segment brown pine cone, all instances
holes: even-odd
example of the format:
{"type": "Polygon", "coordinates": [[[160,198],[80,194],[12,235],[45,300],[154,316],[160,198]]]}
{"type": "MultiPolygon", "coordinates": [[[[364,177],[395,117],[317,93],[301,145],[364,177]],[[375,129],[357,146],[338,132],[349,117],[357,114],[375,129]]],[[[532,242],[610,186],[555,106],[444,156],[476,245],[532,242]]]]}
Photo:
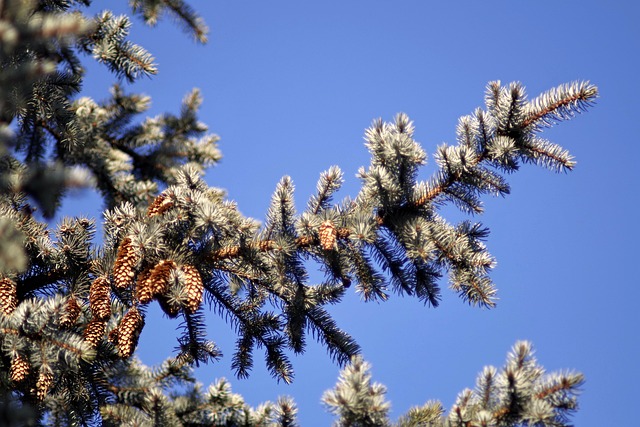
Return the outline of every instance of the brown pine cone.
{"type": "Polygon", "coordinates": [[[53,384],[53,380],[54,378],[53,373],[49,367],[45,368],[44,366],[40,368],[39,375],[36,384],[36,391],[37,399],[41,401],[45,398],[53,384]]]}
{"type": "Polygon", "coordinates": [[[324,250],[328,251],[334,249],[336,243],[337,237],[337,232],[335,227],[330,220],[325,220],[321,225],[319,229],[320,244],[324,250]]]}
{"type": "Polygon", "coordinates": [[[189,313],[195,312],[199,307],[202,302],[204,286],[201,276],[197,268],[191,265],[186,265],[182,267],[182,269],[185,275],[185,286],[187,294],[187,303],[185,310],[189,313]]]}
{"type": "Polygon", "coordinates": [[[103,338],[105,334],[106,330],[106,321],[95,318],[93,318],[88,324],[83,332],[83,338],[92,348],[96,348],[103,338]]]}
{"type": "Polygon", "coordinates": [[[138,339],[144,324],[144,320],[135,306],[134,306],[124,315],[118,328],[117,342],[118,352],[121,358],[127,358],[131,356],[137,345],[138,339]]]}
{"type": "Polygon", "coordinates": [[[0,281],[0,309],[5,315],[9,315],[15,310],[17,306],[16,285],[11,279],[7,278],[2,278],[0,281]]]}
{"type": "Polygon", "coordinates": [[[170,209],[174,206],[174,202],[167,196],[163,194],[161,194],[156,197],[152,203],[148,208],[147,215],[150,217],[161,214],[170,209]]]}
{"type": "Polygon", "coordinates": [[[15,383],[22,382],[26,378],[29,373],[30,365],[27,359],[22,355],[18,354],[16,357],[11,360],[10,373],[10,379],[15,383]]]}
{"type": "Polygon", "coordinates": [[[124,289],[129,287],[132,285],[135,274],[134,270],[139,260],[138,248],[133,244],[131,238],[127,235],[120,244],[114,265],[114,283],[117,288],[124,289]]]}
{"type": "Polygon", "coordinates": [[[109,281],[105,276],[100,276],[93,281],[90,287],[89,300],[91,311],[95,319],[104,320],[108,320],[111,315],[111,290],[109,281]]]}
{"type": "Polygon", "coordinates": [[[64,312],[62,314],[60,320],[60,326],[64,328],[69,328],[75,324],[81,312],[81,308],[75,296],[71,295],[67,301],[64,312]]]}
{"type": "Polygon", "coordinates": [[[151,275],[152,267],[147,267],[139,273],[136,279],[136,286],[135,291],[137,299],[140,303],[145,304],[151,301],[154,297],[151,285],[149,278],[151,275]]]}
{"type": "Polygon", "coordinates": [[[150,284],[151,291],[154,296],[161,295],[167,292],[171,273],[177,266],[175,262],[171,260],[161,260],[151,271],[148,280],[150,284]]]}

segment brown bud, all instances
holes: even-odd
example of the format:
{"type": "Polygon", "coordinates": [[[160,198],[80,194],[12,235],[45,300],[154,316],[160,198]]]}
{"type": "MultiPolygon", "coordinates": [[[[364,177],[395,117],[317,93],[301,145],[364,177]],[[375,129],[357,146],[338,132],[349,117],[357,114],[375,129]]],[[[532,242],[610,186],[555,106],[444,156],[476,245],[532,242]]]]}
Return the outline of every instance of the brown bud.
{"type": "Polygon", "coordinates": [[[50,368],[42,366],[40,369],[39,375],[36,383],[37,399],[41,401],[45,398],[53,384],[53,380],[54,378],[53,373],[50,368]]]}
{"type": "Polygon", "coordinates": [[[131,356],[137,345],[138,339],[144,324],[144,320],[135,306],[134,306],[124,315],[118,328],[117,342],[118,352],[121,358],[127,358],[131,356]]]}
{"type": "Polygon", "coordinates": [[[7,278],[2,278],[0,281],[0,309],[5,315],[9,315],[15,310],[17,306],[16,285],[11,279],[7,278]]]}
{"type": "Polygon", "coordinates": [[[197,268],[191,265],[186,265],[181,268],[185,275],[185,287],[187,294],[187,303],[185,309],[188,313],[192,313],[197,310],[202,302],[204,286],[201,276],[197,268]]]}
{"type": "Polygon", "coordinates": [[[97,318],[93,318],[87,325],[83,333],[83,338],[92,348],[96,348],[103,338],[106,331],[106,322],[97,318]]]}
{"type": "Polygon", "coordinates": [[[335,227],[331,221],[327,220],[321,224],[319,230],[320,244],[324,250],[330,250],[334,249],[336,242],[337,236],[337,232],[335,227]]]}
{"type": "Polygon", "coordinates": [[[134,270],[139,260],[138,248],[133,244],[131,238],[127,235],[120,244],[115,261],[113,275],[114,273],[114,283],[117,288],[124,289],[132,285],[135,274],[134,270]]]}
{"type": "Polygon", "coordinates": [[[60,326],[64,328],[69,328],[75,324],[81,312],[81,308],[75,296],[71,295],[68,299],[63,312],[60,319],[60,326]]]}
{"type": "Polygon", "coordinates": [[[22,382],[26,378],[28,374],[30,369],[30,365],[27,359],[22,355],[18,354],[16,357],[11,360],[10,373],[10,380],[16,383],[22,382]]]}
{"type": "Polygon", "coordinates": [[[111,292],[109,280],[105,276],[100,276],[93,281],[90,287],[89,300],[91,311],[95,319],[106,320],[111,316],[111,292]]]}
{"type": "Polygon", "coordinates": [[[161,214],[170,209],[174,206],[174,202],[167,196],[163,194],[161,194],[156,197],[152,203],[148,208],[147,215],[150,217],[161,214]]]}

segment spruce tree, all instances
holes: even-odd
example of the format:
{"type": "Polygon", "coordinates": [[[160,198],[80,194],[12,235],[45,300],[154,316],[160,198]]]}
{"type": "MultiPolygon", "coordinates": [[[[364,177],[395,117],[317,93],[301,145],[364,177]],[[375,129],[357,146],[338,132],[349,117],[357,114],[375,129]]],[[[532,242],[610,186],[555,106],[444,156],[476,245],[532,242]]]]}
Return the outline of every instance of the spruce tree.
{"type": "MultiPolygon", "coordinates": [[[[193,367],[220,358],[221,352],[204,333],[204,310],[218,311],[238,335],[232,363],[238,377],[248,377],[254,362],[254,349],[263,350],[266,367],[276,379],[291,382],[294,374],[289,355],[304,353],[309,334],[323,344],[333,361],[345,367],[335,388],[326,392],[322,402],[342,426],[567,426],[583,377],[576,373],[545,374],[527,342],[516,343],[503,368],[484,367],[474,388],[462,391],[450,412],[434,401],[413,409],[394,423],[389,418],[384,386],[372,382],[368,364],[359,355],[359,346],[331,317],[325,306],[339,303],[345,292],[354,290],[366,301],[385,301],[393,294],[414,297],[434,308],[440,301],[442,276],[447,275],[449,286],[470,306],[494,307],[497,293],[489,274],[495,262],[483,243],[489,230],[478,222],[449,223],[441,214],[441,207],[452,203],[464,212],[482,213],[482,195],[507,195],[510,188],[504,176],[528,162],[557,171],[570,171],[575,165],[569,152],[540,136],[540,132],[585,110],[597,97],[597,88],[587,82],[565,84],[529,100],[521,83],[488,83],[484,106],[459,120],[456,144],[436,147],[436,172],[427,181],[417,181],[418,173],[428,156],[413,138],[413,122],[402,113],[389,122],[376,119],[364,135],[372,163],[358,171],[362,186],[355,198],[333,201],[344,179],[338,166],[323,172],[304,212],[296,212],[292,180],[285,176],[278,184],[263,223],[243,216],[221,189],[209,187],[203,179],[204,170],[221,159],[216,137],[197,119],[201,96],[197,90],[187,95],[178,113],[142,119],[151,99],[113,86],[108,100],[100,102],[81,96],[83,61],[95,60],[105,65],[117,78],[131,81],[157,73],[151,54],[127,39],[130,19],[107,11],[92,17],[85,15],[89,0],[0,0],[0,287],[0,385],[2,425],[296,426],[296,404],[288,397],[252,409],[223,379],[206,388],[194,380],[193,367]],[[179,349],[158,367],[146,367],[134,355],[149,305],[157,303],[168,317],[177,319],[179,349]],[[55,225],[47,221],[58,211],[61,198],[71,187],[94,187],[104,199],[103,236],[96,239],[96,220],[82,217],[65,218],[55,225]],[[310,283],[307,269],[314,264],[326,274],[321,284],[310,283]]],[[[194,10],[181,0],[131,0],[131,13],[151,25],[169,13],[199,42],[206,42],[207,28],[194,10]]]]}

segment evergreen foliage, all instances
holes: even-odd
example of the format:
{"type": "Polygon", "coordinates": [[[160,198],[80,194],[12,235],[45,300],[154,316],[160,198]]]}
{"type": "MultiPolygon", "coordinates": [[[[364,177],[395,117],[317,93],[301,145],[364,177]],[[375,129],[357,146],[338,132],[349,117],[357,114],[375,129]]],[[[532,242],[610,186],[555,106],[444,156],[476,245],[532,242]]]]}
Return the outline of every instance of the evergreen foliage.
{"type": "MultiPolygon", "coordinates": [[[[297,408],[289,397],[251,409],[222,379],[205,390],[193,377],[192,366],[220,358],[222,352],[205,335],[204,309],[217,311],[238,334],[232,365],[240,378],[248,376],[254,363],[254,349],[263,350],[266,366],[275,378],[289,383],[295,377],[289,354],[304,352],[309,334],[324,345],[334,361],[345,366],[336,389],[327,392],[322,400],[341,426],[390,426],[384,386],[370,382],[369,365],[358,356],[359,346],[331,317],[325,307],[339,302],[351,284],[365,301],[386,301],[392,293],[414,297],[435,308],[441,300],[441,277],[447,273],[450,287],[470,306],[494,307],[497,292],[488,274],[495,262],[483,243],[489,232],[482,224],[469,221],[452,224],[439,214],[441,205],[453,204],[468,213],[482,213],[481,195],[507,195],[510,189],[504,175],[515,171],[524,163],[538,164],[555,171],[570,171],[576,163],[565,149],[540,137],[540,131],[585,110],[597,97],[597,87],[585,82],[567,84],[529,101],[522,84],[488,83],[484,107],[459,120],[456,145],[441,145],[435,152],[437,170],[430,179],[418,182],[418,173],[428,156],[413,138],[413,122],[401,113],[391,123],[376,119],[364,135],[372,162],[358,172],[363,186],[354,199],[332,200],[344,180],[336,165],[322,174],[304,212],[296,212],[292,179],[285,177],[277,184],[264,224],[243,216],[222,190],[208,186],[202,178],[204,169],[220,160],[217,139],[196,117],[202,100],[197,89],[186,96],[179,113],[141,119],[151,100],[113,85],[109,99],[100,103],[79,95],[84,74],[82,55],[93,57],[120,78],[132,81],[157,72],[151,54],[127,40],[130,19],[107,11],[90,18],[81,12],[90,1],[0,0],[0,310],[0,387],[2,395],[0,425],[72,425],[295,426],[297,408]],[[133,356],[149,304],[157,303],[170,318],[181,318],[177,353],[156,369],[144,366],[133,356]],[[52,218],[66,189],[90,185],[102,194],[105,205],[102,244],[95,243],[95,221],[87,218],[64,218],[53,230],[38,214],[52,218]],[[314,261],[325,274],[323,283],[310,284],[307,268],[314,261]]],[[[567,425],[583,377],[579,374],[564,373],[547,376],[535,360],[529,343],[517,343],[502,370],[484,368],[474,390],[464,390],[448,415],[437,401],[411,410],[396,423],[400,426],[567,425]]],[[[132,13],[153,26],[164,13],[173,16],[197,41],[206,42],[207,28],[192,8],[180,0],[131,0],[132,13]]]]}

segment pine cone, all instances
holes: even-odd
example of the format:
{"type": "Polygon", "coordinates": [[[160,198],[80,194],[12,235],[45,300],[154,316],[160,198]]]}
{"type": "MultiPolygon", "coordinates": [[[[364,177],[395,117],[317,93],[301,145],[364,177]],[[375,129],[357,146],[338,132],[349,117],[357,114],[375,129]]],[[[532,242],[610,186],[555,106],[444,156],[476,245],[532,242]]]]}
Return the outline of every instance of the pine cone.
{"type": "Polygon", "coordinates": [[[161,214],[170,209],[174,206],[174,202],[168,197],[165,195],[161,194],[156,197],[152,203],[148,208],[147,215],[150,217],[161,214]]]}
{"type": "Polygon", "coordinates": [[[122,319],[120,324],[118,327],[117,344],[119,356],[126,359],[131,356],[137,345],[138,339],[144,324],[144,320],[135,306],[128,311],[122,319]]]}
{"type": "Polygon", "coordinates": [[[168,289],[170,280],[170,273],[178,267],[175,262],[171,260],[162,260],[150,270],[145,270],[139,275],[136,290],[136,296],[141,303],[145,303],[149,302],[155,297],[166,293],[168,289]]]}
{"type": "Polygon", "coordinates": [[[0,309],[5,315],[9,315],[15,310],[17,306],[16,285],[11,279],[7,278],[2,278],[0,281],[0,309]]]}
{"type": "Polygon", "coordinates": [[[40,369],[39,375],[36,383],[37,399],[41,401],[45,398],[53,384],[53,380],[54,378],[53,373],[50,368],[42,366],[40,369]]]}
{"type": "Polygon", "coordinates": [[[10,373],[10,379],[15,383],[22,382],[26,378],[28,374],[30,369],[30,365],[27,359],[19,353],[16,357],[11,360],[10,373]]]}
{"type": "Polygon", "coordinates": [[[64,328],[69,328],[75,324],[81,312],[81,308],[75,296],[71,295],[67,301],[65,306],[65,310],[62,314],[60,320],[60,326],[64,328]]]}
{"type": "Polygon", "coordinates": [[[337,236],[337,232],[335,227],[330,220],[325,220],[321,225],[319,229],[320,244],[324,250],[328,251],[334,249],[336,242],[337,236]]]}
{"type": "Polygon", "coordinates": [[[175,262],[171,260],[162,260],[152,269],[150,275],[148,279],[153,295],[161,295],[167,292],[171,273],[177,266],[175,262]]]}
{"type": "Polygon", "coordinates": [[[185,286],[187,294],[187,303],[185,310],[189,313],[195,312],[199,307],[202,302],[204,286],[199,272],[196,267],[190,265],[186,265],[182,267],[182,269],[185,275],[185,286]]]}
{"type": "Polygon", "coordinates": [[[134,269],[139,261],[139,254],[136,246],[132,242],[131,238],[128,235],[120,244],[118,250],[114,267],[114,280],[116,288],[124,289],[129,287],[133,284],[133,280],[135,275],[134,269]]]}
{"type": "Polygon", "coordinates": [[[152,268],[148,267],[141,271],[138,275],[136,279],[136,287],[135,289],[137,298],[140,303],[145,304],[151,301],[154,297],[151,285],[149,278],[151,275],[152,268]]]}
{"type": "Polygon", "coordinates": [[[105,276],[100,276],[93,281],[90,288],[89,298],[90,308],[94,318],[101,320],[107,320],[111,315],[111,292],[109,280],[105,276]]]}
{"type": "Polygon", "coordinates": [[[83,337],[86,343],[88,343],[92,348],[96,348],[103,338],[106,331],[106,322],[97,318],[93,318],[88,324],[83,332],[83,337]]]}

